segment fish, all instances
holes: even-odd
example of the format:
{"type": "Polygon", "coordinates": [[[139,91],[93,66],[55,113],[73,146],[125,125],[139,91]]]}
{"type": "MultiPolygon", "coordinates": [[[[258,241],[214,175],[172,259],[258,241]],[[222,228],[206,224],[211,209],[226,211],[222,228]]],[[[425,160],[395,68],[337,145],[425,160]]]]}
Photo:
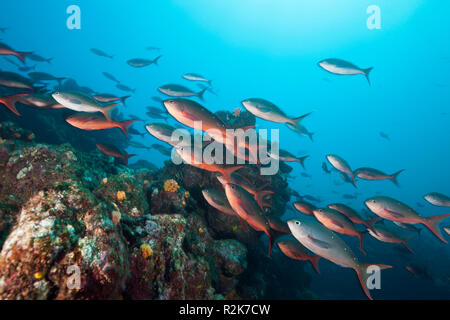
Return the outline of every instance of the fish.
{"type": "Polygon", "coordinates": [[[327,228],[335,232],[346,235],[350,236],[354,236],[358,238],[360,243],[360,249],[363,254],[367,255],[363,247],[363,243],[364,233],[357,230],[355,226],[351,220],[347,217],[338,211],[328,208],[318,208],[313,211],[314,217],[327,228]]]}
{"type": "Polygon", "coordinates": [[[347,194],[343,194],[343,198],[346,199],[357,199],[357,196],[355,195],[347,194]]]}
{"type": "Polygon", "coordinates": [[[290,234],[290,230],[285,222],[276,217],[266,217],[268,223],[271,229],[281,235],[290,234]]]}
{"type": "Polygon", "coordinates": [[[277,160],[279,160],[287,162],[296,162],[300,163],[303,168],[305,168],[304,163],[305,159],[306,159],[310,156],[306,155],[301,157],[297,157],[285,150],[281,149],[279,149],[277,154],[271,153],[273,152],[268,152],[269,156],[274,159],[277,160]]]}
{"type": "Polygon", "coordinates": [[[131,157],[137,155],[135,154],[127,154],[121,150],[112,145],[108,144],[96,144],[96,146],[101,152],[105,154],[113,157],[122,159],[122,160],[127,167],[128,165],[128,159],[131,157]]]}
{"type": "Polygon", "coordinates": [[[365,221],[353,208],[341,203],[332,203],[328,205],[328,208],[335,210],[346,216],[352,222],[356,224],[360,224],[365,226],[369,229],[371,229],[373,224],[382,218],[379,218],[379,217],[365,221]]]}
{"type": "Polygon", "coordinates": [[[167,111],[159,108],[158,107],[148,106],[145,108],[150,112],[154,113],[155,114],[167,114],[167,111]]]}
{"type": "Polygon", "coordinates": [[[159,144],[152,144],[151,147],[152,147],[162,154],[166,156],[170,156],[172,152],[172,150],[171,149],[159,144]]]}
{"type": "Polygon", "coordinates": [[[226,127],[224,122],[214,114],[198,103],[194,101],[182,98],[178,98],[176,99],[171,99],[164,101],[164,105],[170,115],[183,124],[191,128],[195,128],[195,123],[201,121],[202,126],[201,130],[204,132],[213,129],[220,132],[216,133],[210,132],[213,139],[221,143],[225,144],[226,127]]]}
{"type": "Polygon", "coordinates": [[[305,126],[300,123],[297,124],[297,126],[295,126],[290,123],[286,123],[286,126],[293,131],[299,134],[299,135],[303,135],[308,136],[311,141],[314,141],[313,138],[314,133],[308,131],[308,130],[305,126]]]}
{"type": "Polygon", "coordinates": [[[60,109],[65,108],[65,107],[57,102],[51,95],[45,94],[29,94],[25,96],[19,101],[22,103],[31,106],[46,109],[60,109]]]}
{"type": "Polygon", "coordinates": [[[253,195],[262,212],[264,212],[264,198],[270,194],[274,194],[274,192],[270,190],[261,190],[252,185],[250,181],[246,178],[236,172],[232,172],[227,180],[224,175],[216,177],[223,186],[229,182],[236,184],[243,188],[249,193],[253,195]]]}
{"type": "Polygon", "coordinates": [[[153,123],[145,125],[146,130],[153,136],[158,139],[167,143],[173,146],[174,146],[178,145],[179,141],[172,141],[172,136],[176,128],[164,123],[153,123]]]}
{"type": "Polygon", "coordinates": [[[301,200],[293,203],[294,208],[300,212],[306,215],[310,216],[314,216],[313,212],[316,208],[314,205],[306,201],[301,200]]]}
{"type": "Polygon", "coordinates": [[[328,168],[325,162],[322,162],[322,167],[323,171],[327,174],[330,174],[331,172],[328,168]]]}
{"type": "Polygon", "coordinates": [[[350,268],[356,272],[363,290],[367,297],[372,300],[369,289],[367,286],[367,281],[370,274],[367,272],[368,268],[375,265],[382,269],[392,268],[392,266],[380,264],[361,263],[344,241],[333,232],[317,221],[310,219],[302,218],[304,219],[294,219],[287,222],[292,234],[301,244],[314,253],[340,266],[350,268]]]}
{"type": "Polygon", "coordinates": [[[32,80],[22,76],[22,75],[13,72],[1,71],[0,72],[0,85],[3,86],[11,88],[22,89],[34,90],[34,83],[32,80]]]}
{"type": "Polygon", "coordinates": [[[385,133],[383,132],[379,132],[380,137],[381,137],[389,141],[390,141],[390,137],[385,133]]]}
{"type": "Polygon", "coordinates": [[[331,154],[327,154],[326,158],[333,167],[339,171],[346,174],[350,175],[352,178],[352,183],[355,188],[356,188],[355,178],[354,174],[346,160],[337,155],[331,154]]]}
{"type": "Polygon", "coordinates": [[[436,192],[432,192],[425,195],[424,198],[427,201],[431,204],[436,205],[434,206],[450,207],[450,197],[447,196],[441,193],[436,192]]]}
{"type": "Polygon", "coordinates": [[[125,100],[132,96],[129,95],[120,97],[110,94],[105,93],[101,94],[97,94],[92,97],[98,102],[107,103],[119,101],[124,105],[126,105],[125,100]]]}
{"type": "Polygon", "coordinates": [[[224,187],[226,196],[230,204],[234,211],[254,229],[257,231],[262,231],[267,235],[269,240],[268,256],[270,258],[273,241],[271,230],[269,224],[252,195],[243,188],[235,184],[227,183],[224,187]]]}
{"type": "Polygon", "coordinates": [[[203,188],[202,193],[205,199],[211,206],[224,213],[233,216],[238,216],[236,212],[234,211],[229,203],[227,198],[224,192],[222,192],[216,189],[204,189],[203,188]]]}
{"type": "Polygon", "coordinates": [[[393,230],[381,224],[375,224],[372,229],[369,229],[369,234],[379,241],[390,243],[401,244],[405,246],[411,253],[415,253],[414,252],[410,247],[408,243],[408,242],[411,237],[407,238],[408,239],[403,239],[393,230]]]}
{"type": "Polygon", "coordinates": [[[312,176],[306,173],[302,172],[300,175],[303,177],[308,178],[312,178],[312,176]]]}
{"type": "Polygon", "coordinates": [[[107,72],[102,72],[103,75],[110,80],[114,81],[112,82],[120,83],[120,81],[116,79],[113,75],[107,72]]]}
{"type": "Polygon", "coordinates": [[[417,277],[426,280],[431,280],[432,278],[427,269],[426,266],[422,266],[415,264],[409,264],[404,268],[408,271],[417,277]]]}
{"type": "Polygon", "coordinates": [[[132,92],[135,93],[136,89],[133,89],[123,84],[119,83],[117,85],[116,83],[116,88],[120,89],[120,90],[128,92],[132,92]]]}
{"type": "Polygon", "coordinates": [[[152,50],[156,51],[160,51],[161,49],[161,48],[153,46],[148,46],[146,49],[150,51],[154,51],[152,50]]]}
{"type": "Polygon", "coordinates": [[[93,48],[91,48],[90,51],[95,54],[102,57],[111,58],[112,60],[113,56],[109,55],[103,51],[99,49],[93,48]]]}
{"type": "Polygon", "coordinates": [[[119,103],[115,103],[105,106],[99,105],[97,101],[91,97],[85,94],[80,92],[70,91],[57,91],[52,94],[53,98],[59,103],[65,107],[74,111],[92,113],[98,112],[102,113],[107,120],[111,121],[111,114],[114,107],[119,103]]]}
{"type": "Polygon", "coordinates": [[[207,171],[220,173],[227,181],[231,181],[231,173],[242,168],[244,166],[226,166],[214,163],[198,162],[195,158],[194,152],[191,147],[187,147],[181,146],[183,147],[177,147],[176,150],[177,154],[187,163],[193,166],[207,171]]]}
{"type": "Polygon", "coordinates": [[[19,71],[23,72],[27,72],[32,70],[36,70],[35,69],[37,65],[33,65],[35,66],[23,66],[18,68],[19,71]]]}
{"type": "Polygon", "coordinates": [[[261,98],[249,98],[241,102],[245,109],[257,117],[269,121],[277,123],[287,123],[292,124],[295,128],[299,129],[299,124],[301,120],[302,120],[311,114],[311,112],[295,118],[291,118],[286,115],[281,109],[271,102],[261,98]]]}
{"type": "Polygon", "coordinates": [[[133,147],[137,148],[150,150],[150,147],[143,144],[139,142],[135,141],[129,141],[128,144],[133,147]]]}
{"type": "Polygon", "coordinates": [[[45,58],[39,55],[34,53],[31,53],[27,55],[27,59],[28,58],[31,60],[39,62],[46,62],[50,64],[53,59],[54,58],[45,58]]]}
{"type": "Polygon", "coordinates": [[[277,244],[282,253],[288,257],[295,260],[304,261],[309,261],[317,273],[320,274],[318,263],[321,257],[316,254],[309,254],[306,248],[301,244],[297,241],[289,240],[287,241],[279,241],[277,244]]]}
{"type": "Polygon", "coordinates": [[[407,205],[395,199],[385,196],[376,196],[366,200],[365,204],[372,212],[380,217],[391,221],[395,221],[408,224],[423,224],[438,238],[445,243],[449,243],[444,239],[438,224],[444,219],[450,215],[450,214],[446,214],[429,217],[422,217],[413,209],[407,205]]]}
{"type": "Polygon", "coordinates": [[[51,80],[59,81],[57,82],[61,85],[62,80],[67,79],[64,77],[56,77],[50,74],[43,72],[31,72],[27,74],[29,75],[28,76],[35,81],[39,82],[40,81],[53,81],[51,80]]]}
{"type": "Polygon", "coordinates": [[[127,64],[133,67],[138,68],[146,67],[147,66],[153,64],[157,65],[158,64],[158,60],[163,56],[161,55],[152,60],[147,59],[137,58],[131,59],[127,61],[127,64]]]}
{"type": "Polygon", "coordinates": [[[167,84],[162,86],[161,86],[157,89],[161,92],[169,96],[176,97],[197,97],[203,100],[203,96],[205,91],[206,91],[206,88],[198,92],[195,92],[188,88],[184,86],[176,84],[167,84]]]}
{"type": "Polygon", "coordinates": [[[7,57],[4,57],[5,60],[11,64],[19,68],[21,67],[21,65],[11,59],[7,57]]]}
{"type": "MultiPolygon", "coordinates": [[[[137,130],[131,127],[130,127],[128,131],[129,134],[134,135],[145,136],[145,131],[144,133],[140,132],[137,130]]],[[[137,118],[133,116],[131,117],[137,120],[140,120],[138,119],[137,118]]]]}
{"type": "Polygon", "coordinates": [[[20,101],[21,101],[22,98],[28,95],[29,94],[13,94],[15,95],[4,96],[0,97],[0,103],[4,105],[11,111],[18,116],[20,116],[20,114],[15,106],[16,103],[20,101]]]}
{"type": "Polygon", "coordinates": [[[330,59],[325,59],[319,62],[318,61],[318,65],[325,70],[331,73],[339,75],[356,75],[361,74],[365,76],[370,86],[370,80],[369,75],[373,68],[373,67],[366,68],[364,69],[360,68],[353,64],[347,61],[339,59],[333,58],[328,58],[330,59]]]}
{"type": "Polygon", "coordinates": [[[416,232],[420,237],[420,232],[423,230],[420,228],[418,228],[413,225],[401,223],[396,221],[392,222],[399,227],[409,231],[416,232]]]}
{"type": "Polygon", "coordinates": [[[363,167],[357,169],[353,172],[355,176],[361,179],[374,181],[375,180],[391,180],[397,187],[398,185],[398,181],[397,179],[399,174],[405,170],[403,169],[398,171],[390,175],[386,174],[379,170],[371,168],[363,167]]]}
{"type": "Polygon", "coordinates": [[[210,85],[212,81],[197,73],[185,73],[187,74],[183,74],[182,77],[187,80],[194,81],[199,81],[208,83],[210,85]]]}
{"type": "Polygon", "coordinates": [[[98,116],[89,114],[85,114],[79,113],[81,114],[76,114],[69,117],[66,120],[69,124],[75,127],[80,129],[89,131],[94,130],[102,130],[114,128],[116,127],[122,130],[126,137],[128,137],[128,128],[136,119],[118,122],[113,121],[109,121],[103,117],[98,116]]]}
{"type": "Polygon", "coordinates": [[[316,202],[320,202],[321,200],[311,195],[308,195],[306,194],[302,197],[305,199],[316,202]]]}
{"type": "Polygon", "coordinates": [[[12,55],[16,57],[24,64],[25,64],[25,58],[29,57],[29,55],[33,52],[28,52],[16,51],[14,50],[9,46],[5,44],[0,42],[0,55],[12,55]]]}
{"type": "Polygon", "coordinates": [[[145,113],[148,117],[155,119],[162,119],[167,121],[168,117],[168,115],[163,113],[154,112],[150,111],[149,111],[145,113]]]}

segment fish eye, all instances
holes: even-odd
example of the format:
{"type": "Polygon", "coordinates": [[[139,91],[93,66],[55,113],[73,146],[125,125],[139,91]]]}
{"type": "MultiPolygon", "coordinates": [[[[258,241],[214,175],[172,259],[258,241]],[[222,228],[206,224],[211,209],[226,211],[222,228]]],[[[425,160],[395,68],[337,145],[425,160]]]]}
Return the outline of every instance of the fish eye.
{"type": "Polygon", "coordinates": [[[295,221],[296,226],[297,225],[300,225],[301,224],[300,221],[295,221]]]}

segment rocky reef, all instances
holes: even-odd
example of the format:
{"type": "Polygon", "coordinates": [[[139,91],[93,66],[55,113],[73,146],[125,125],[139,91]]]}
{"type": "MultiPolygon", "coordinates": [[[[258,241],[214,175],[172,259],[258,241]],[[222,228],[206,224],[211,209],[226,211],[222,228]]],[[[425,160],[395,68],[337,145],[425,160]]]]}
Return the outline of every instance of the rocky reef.
{"type": "MultiPolygon", "coordinates": [[[[260,233],[243,227],[236,217],[223,214],[207,204],[202,195],[202,188],[222,188],[214,174],[186,165],[176,165],[168,160],[160,171],[137,164],[127,167],[115,164],[113,159],[95,150],[90,151],[67,144],[61,144],[58,137],[46,142],[45,135],[35,132],[35,127],[4,120],[0,126],[0,299],[242,299],[282,298],[295,299],[312,297],[308,290],[310,278],[299,261],[290,261],[277,250],[269,259],[260,233]],[[297,273],[288,272],[296,267],[297,273]]],[[[282,173],[271,177],[260,177],[251,169],[244,174],[259,184],[267,184],[276,192],[271,198],[272,208],[266,212],[269,216],[280,217],[290,196],[286,180],[282,173]]]]}

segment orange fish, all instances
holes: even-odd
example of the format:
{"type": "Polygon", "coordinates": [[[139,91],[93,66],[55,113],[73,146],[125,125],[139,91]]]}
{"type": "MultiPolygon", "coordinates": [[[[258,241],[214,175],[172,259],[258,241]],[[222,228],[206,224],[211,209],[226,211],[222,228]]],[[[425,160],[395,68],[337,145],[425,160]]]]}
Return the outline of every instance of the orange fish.
{"type": "Polygon", "coordinates": [[[281,251],[287,256],[292,259],[302,261],[309,261],[312,265],[318,274],[321,274],[318,266],[318,262],[321,257],[316,254],[308,254],[307,249],[303,245],[296,241],[289,240],[287,241],[281,241],[277,243],[281,251]]]}
{"type": "Polygon", "coordinates": [[[96,144],[96,146],[101,152],[105,154],[113,157],[122,159],[125,165],[128,166],[128,159],[133,156],[135,156],[135,154],[127,154],[120,150],[114,146],[107,144],[96,144]]]}
{"type": "Polygon", "coordinates": [[[12,48],[5,44],[4,43],[0,43],[0,55],[13,55],[17,57],[19,59],[25,64],[25,57],[33,52],[21,52],[13,50],[12,48]]]}
{"type": "Polygon", "coordinates": [[[66,119],[66,122],[77,128],[84,130],[101,130],[114,128],[116,127],[121,129],[128,138],[128,129],[131,124],[138,119],[134,119],[120,122],[110,121],[101,116],[92,115],[84,114],[76,114],[66,119]]]}
{"type": "Polygon", "coordinates": [[[0,97],[0,103],[2,103],[3,104],[15,114],[19,116],[20,116],[20,114],[17,109],[16,110],[15,104],[25,96],[29,95],[27,94],[17,94],[13,95],[0,97]]]}
{"type": "Polygon", "coordinates": [[[241,187],[235,184],[227,183],[225,186],[225,192],[228,200],[230,204],[234,211],[254,229],[257,231],[263,231],[268,236],[269,240],[268,256],[270,257],[273,242],[273,238],[269,224],[267,220],[261,211],[258,205],[254,199],[251,194],[241,187]]]}

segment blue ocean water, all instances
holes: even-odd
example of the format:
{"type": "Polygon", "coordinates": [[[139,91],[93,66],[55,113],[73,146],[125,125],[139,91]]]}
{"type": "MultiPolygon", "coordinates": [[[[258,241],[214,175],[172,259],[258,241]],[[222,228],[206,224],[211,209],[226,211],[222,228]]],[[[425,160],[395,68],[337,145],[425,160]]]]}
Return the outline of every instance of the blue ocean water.
{"type": "MultiPolygon", "coordinates": [[[[81,84],[102,92],[122,94],[101,72],[109,72],[129,87],[136,88],[124,113],[145,117],[145,106],[152,105],[151,96],[164,97],[155,90],[164,83],[181,83],[198,90],[193,84],[181,78],[182,73],[197,72],[211,78],[218,96],[206,93],[203,105],[213,111],[242,107],[241,100],[251,97],[262,97],[275,103],[289,115],[295,116],[314,111],[303,123],[314,135],[314,141],[299,136],[284,126],[257,119],[258,127],[280,129],[281,147],[297,155],[309,154],[305,170],[313,178],[301,178],[302,167],[295,165],[290,187],[302,194],[313,195],[321,200],[320,205],[343,200],[342,194],[361,193],[349,204],[358,209],[363,209],[365,199],[379,192],[407,203],[424,216],[449,213],[447,209],[432,206],[423,200],[423,194],[434,191],[450,194],[450,123],[449,119],[450,23],[447,18],[450,3],[442,1],[398,0],[293,1],[247,0],[214,1],[200,0],[111,2],[107,1],[20,1],[3,1],[0,5],[0,25],[9,28],[0,38],[14,48],[53,58],[52,64],[40,63],[38,69],[59,76],[71,77],[81,84]],[[349,184],[336,186],[334,181],[342,182],[337,173],[326,175],[320,167],[328,153],[338,154],[346,159],[354,169],[364,166],[371,167],[390,173],[405,169],[399,178],[400,189],[389,181],[370,182],[360,180],[357,191],[349,184]],[[370,87],[363,76],[339,76],[328,73],[316,65],[320,60],[332,57],[348,60],[363,68],[373,67],[370,87]],[[65,12],[69,5],[78,5],[81,11],[81,30],[69,30],[65,24],[69,14],[65,12]],[[130,68],[124,61],[137,57],[153,58],[160,54],[164,55],[158,65],[139,69],[130,68]],[[370,5],[378,5],[381,15],[381,29],[368,29],[366,22],[370,15],[366,11],[370,5]],[[90,53],[90,48],[99,48],[115,57],[111,60],[90,53]],[[161,48],[161,52],[145,50],[149,45],[161,48]],[[380,137],[380,132],[388,133],[390,141],[380,137]]],[[[383,272],[382,290],[373,292],[374,299],[449,299],[450,247],[437,239],[427,230],[423,230],[420,238],[415,238],[410,242],[416,253],[409,259],[428,268],[433,280],[419,279],[404,269],[407,261],[396,256],[392,244],[380,243],[368,235],[366,240],[369,256],[360,258],[369,262],[393,264],[394,269],[383,272]]],[[[365,299],[352,271],[321,260],[321,275],[312,274],[312,289],[323,299],[365,299]]],[[[154,150],[147,151],[130,147],[127,152],[139,154],[135,160],[145,159],[161,166],[165,158],[154,150]]],[[[157,142],[148,135],[135,140],[148,144],[157,142]]],[[[346,237],[347,241],[357,250],[357,240],[346,237]]],[[[294,217],[296,213],[288,211],[283,218],[294,217]]],[[[6,68],[9,64],[1,59],[0,68],[6,68]]]]}

